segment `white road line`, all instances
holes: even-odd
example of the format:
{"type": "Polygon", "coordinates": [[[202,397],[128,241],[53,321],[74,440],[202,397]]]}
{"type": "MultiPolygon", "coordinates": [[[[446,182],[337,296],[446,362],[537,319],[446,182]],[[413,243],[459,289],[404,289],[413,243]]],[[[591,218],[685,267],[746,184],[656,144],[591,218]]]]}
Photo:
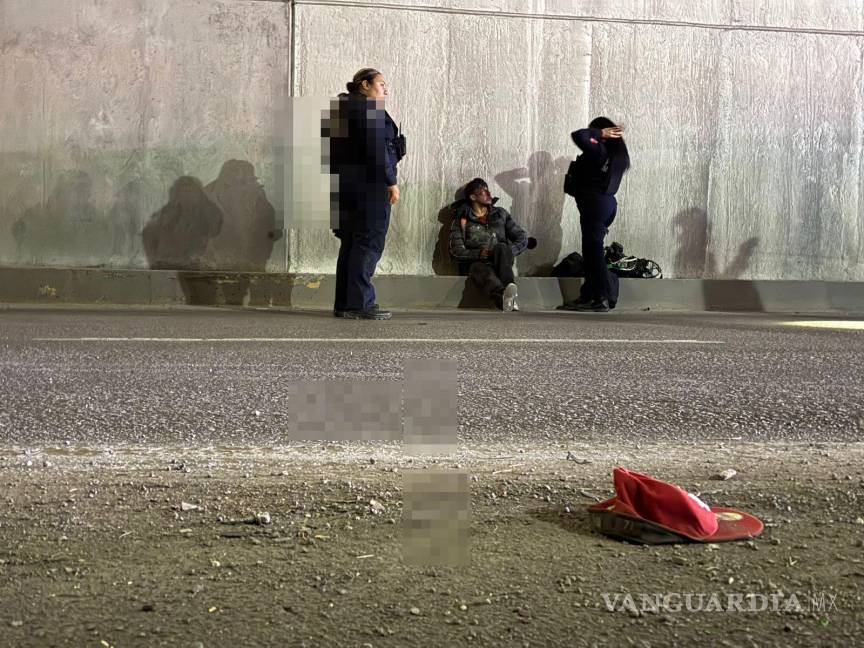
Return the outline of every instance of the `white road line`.
{"type": "Polygon", "coordinates": [[[79,337],[59,338],[47,337],[32,339],[38,342],[153,342],[176,343],[218,343],[257,342],[280,343],[426,343],[449,344],[517,344],[521,343],[560,344],[597,344],[601,343],[626,344],[675,344],[714,345],[725,344],[725,341],[711,340],[669,339],[613,339],[591,338],[501,338],[494,339],[482,338],[312,338],[169,338],[143,337],[79,337]]]}
{"type": "Polygon", "coordinates": [[[837,320],[815,321],[794,321],[782,322],[783,325],[788,326],[825,329],[850,330],[864,330],[864,321],[854,320],[837,320]]]}

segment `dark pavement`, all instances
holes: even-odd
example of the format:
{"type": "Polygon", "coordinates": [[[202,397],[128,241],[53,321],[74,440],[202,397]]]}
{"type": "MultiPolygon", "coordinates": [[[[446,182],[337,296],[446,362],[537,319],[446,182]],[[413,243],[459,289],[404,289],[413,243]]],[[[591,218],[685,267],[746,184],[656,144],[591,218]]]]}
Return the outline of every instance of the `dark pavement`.
{"type": "Polygon", "coordinates": [[[287,394],[292,381],[321,379],[402,380],[402,362],[408,358],[452,358],[458,361],[460,391],[457,405],[461,439],[466,442],[671,441],[725,440],[856,441],[864,436],[864,323],[851,318],[750,314],[612,313],[608,314],[467,312],[463,311],[396,313],[390,322],[343,321],[322,312],[228,309],[129,310],[13,307],[0,310],[0,439],[6,446],[157,444],[275,445],[288,442],[287,394]],[[788,326],[829,320],[848,330],[788,326]]]}

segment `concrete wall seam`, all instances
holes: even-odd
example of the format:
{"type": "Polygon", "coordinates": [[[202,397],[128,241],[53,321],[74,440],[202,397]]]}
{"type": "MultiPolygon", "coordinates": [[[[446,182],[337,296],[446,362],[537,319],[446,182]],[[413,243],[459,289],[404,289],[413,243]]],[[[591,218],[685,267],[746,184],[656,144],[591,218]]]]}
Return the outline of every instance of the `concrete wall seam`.
{"type": "MultiPolygon", "coordinates": [[[[479,9],[444,7],[429,5],[414,5],[374,2],[366,2],[362,0],[287,0],[291,5],[349,8],[375,9],[442,14],[504,18],[602,23],[611,23],[707,29],[726,31],[746,31],[808,34],[864,37],[864,30],[847,30],[738,24],[729,24],[627,17],[599,16],[560,13],[554,14],[531,12],[505,11],[492,11],[479,9]]],[[[270,2],[282,0],[262,0],[270,2]]]]}

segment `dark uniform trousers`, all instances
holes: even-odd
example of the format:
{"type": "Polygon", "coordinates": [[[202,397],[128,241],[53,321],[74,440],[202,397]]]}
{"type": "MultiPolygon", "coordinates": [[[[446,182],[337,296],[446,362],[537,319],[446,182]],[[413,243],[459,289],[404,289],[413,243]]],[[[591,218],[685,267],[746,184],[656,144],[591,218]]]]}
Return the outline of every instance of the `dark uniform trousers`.
{"type": "Polygon", "coordinates": [[[608,270],[605,258],[604,239],[617,213],[617,202],[614,196],[591,192],[587,192],[577,195],[576,200],[580,216],[580,221],[585,279],[580,291],[580,300],[593,302],[606,299],[613,308],[618,299],[618,276],[608,270]]]}
{"type": "Polygon", "coordinates": [[[500,297],[506,285],[515,281],[513,270],[514,257],[510,245],[505,243],[498,243],[491,251],[490,256],[486,259],[472,262],[468,270],[468,275],[488,297],[500,297]]]}
{"type": "Polygon", "coordinates": [[[386,235],[389,227],[390,211],[391,205],[381,206],[385,216],[380,222],[360,227],[338,229],[333,232],[340,240],[340,247],[337,260],[334,311],[369,311],[375,303],[375,291],[371,281],[378,263],[383,253],[386,235]]]}

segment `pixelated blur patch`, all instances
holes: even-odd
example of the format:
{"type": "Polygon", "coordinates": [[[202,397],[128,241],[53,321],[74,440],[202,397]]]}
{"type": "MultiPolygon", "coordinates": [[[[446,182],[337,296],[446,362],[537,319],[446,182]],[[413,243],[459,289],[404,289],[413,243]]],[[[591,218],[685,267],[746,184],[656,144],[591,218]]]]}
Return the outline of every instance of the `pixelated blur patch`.
{"type": "Polygon", "coordinates": [[[409,359],[404,362],[404,412],[403,416],[405,452],[413,455],[448,454],[457,451],[458,437],[457,402],[458,392],[458,368],[456,360],[434,359],[409,359]]]}
{"type": "Polygon", "coordinates": [[[406,563],[415,565],[456,566],[468,564],[470,556],[470,496],[468,475],[464,472],[412,470],[403,473],[403,556],[406,563]]]}
{"type": "Polygon", "coordinates": [[[289,437],[294,440],[328,440],[395,441],[401,439],[401,384],[396,382],[377,381],[323,380],[299,382],[292,384],[289,390],[288,412],[289,416],[289,437]]]}
{"type": "Polygon", "coordinates": [[[276,112],[274,141],[275,197],[277,206],[284,219],[286,229],[330,229],[332,225],[331,210],[331,196],[335,179],[330,175],[328,166],[330,133],[339,130],[331,119],[331,110],[334,104],[332,98],[314,96],[294,97],[284,96],[276,112]]]}

